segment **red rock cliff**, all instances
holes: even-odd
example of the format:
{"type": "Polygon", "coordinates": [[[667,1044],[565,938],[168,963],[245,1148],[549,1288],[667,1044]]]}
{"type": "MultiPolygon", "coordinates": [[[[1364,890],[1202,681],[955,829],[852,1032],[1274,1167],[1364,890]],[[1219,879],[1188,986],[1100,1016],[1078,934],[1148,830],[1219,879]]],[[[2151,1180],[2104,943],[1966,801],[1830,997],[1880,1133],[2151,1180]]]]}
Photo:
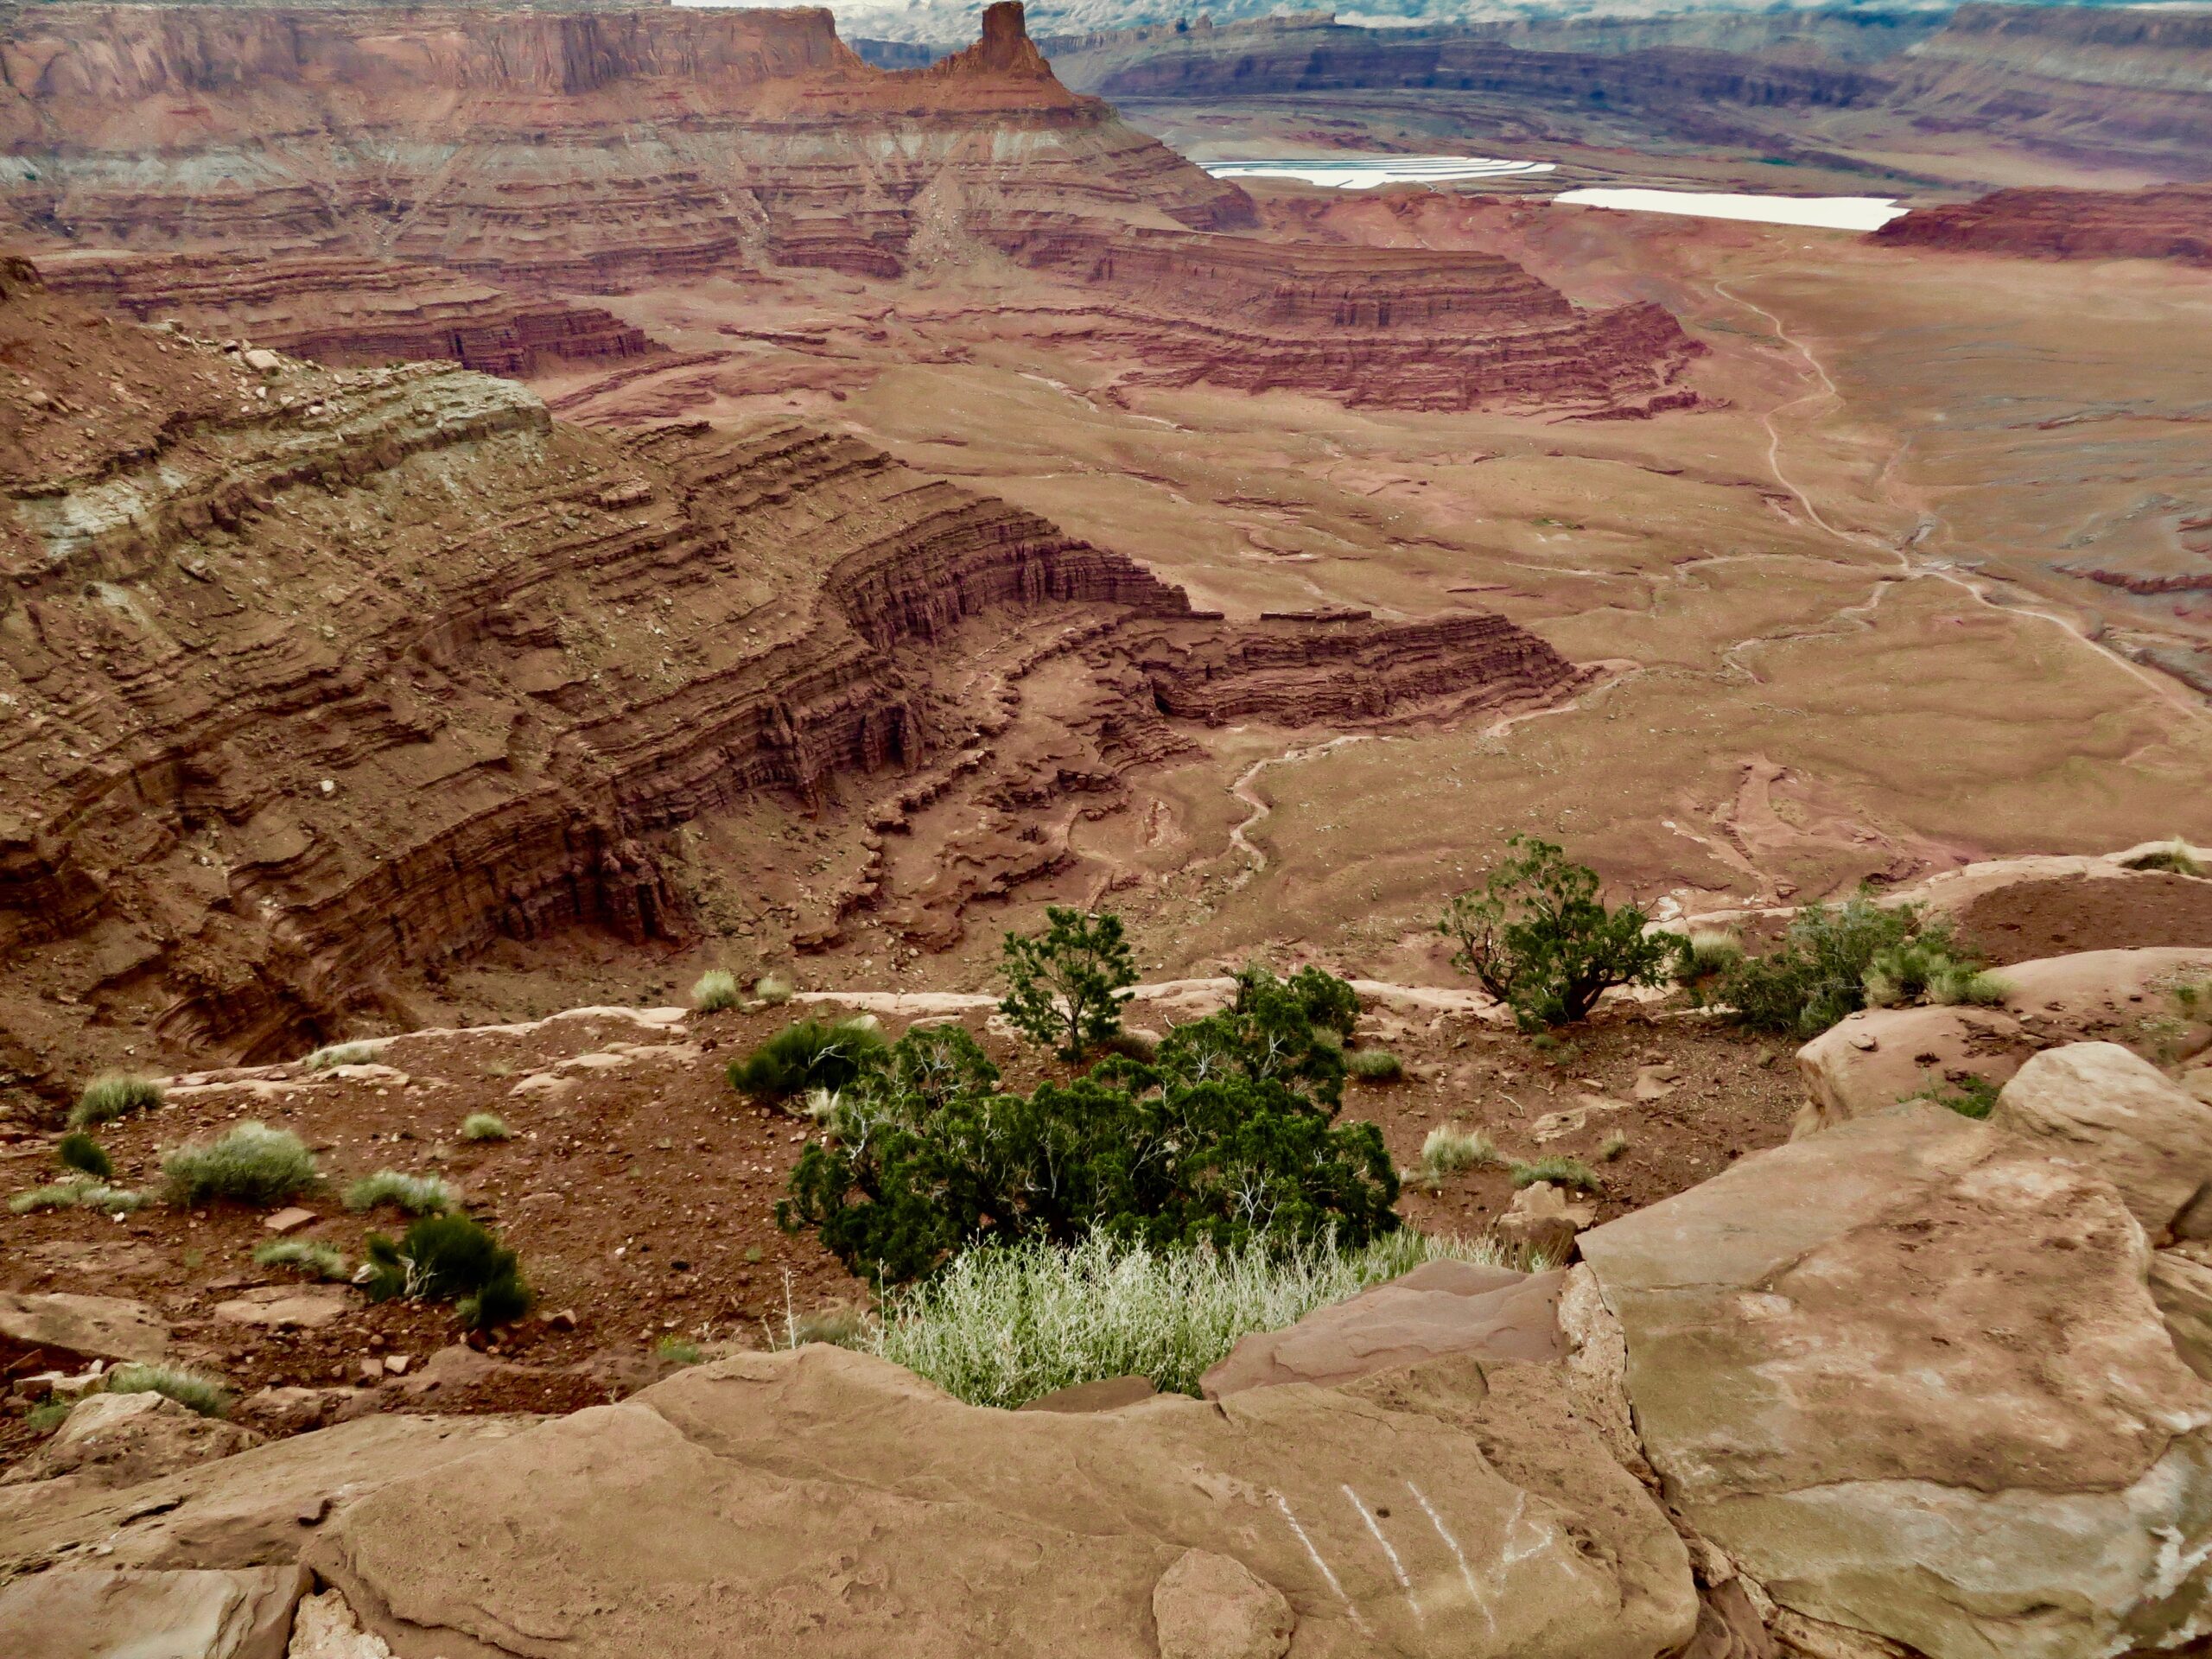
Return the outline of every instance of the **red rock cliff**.
{"type": "Polygon", "coordinates": [[[1018,9],[995,8],[976,49],[922,72],[874,70],[840,43],[827,11],[659,9],[630,11],[60,5],[24,10],[0,37],[0,147],[20,164],[0,175],[0,224],[33,245],[389,258],[435,264],[508,285],[613,289],[649,281],[773,264],[818,264],[882,276],[900,271],[924,194],[981,211],[1030,201],[1153,224],[1215,227],[1250,222],[1249,201],[1055,81],[1023,34],[1018,9]]]}
{"type": "Polygon", "coordinates": [[[1882,227],[1875,239],[1889,244],[2052,258],[2151,258],[2212,266],[2212,187],[2179,186],[2131,192],[2021,188],[1997,192],[1971,202],[1915,210],[1882,227]]]}

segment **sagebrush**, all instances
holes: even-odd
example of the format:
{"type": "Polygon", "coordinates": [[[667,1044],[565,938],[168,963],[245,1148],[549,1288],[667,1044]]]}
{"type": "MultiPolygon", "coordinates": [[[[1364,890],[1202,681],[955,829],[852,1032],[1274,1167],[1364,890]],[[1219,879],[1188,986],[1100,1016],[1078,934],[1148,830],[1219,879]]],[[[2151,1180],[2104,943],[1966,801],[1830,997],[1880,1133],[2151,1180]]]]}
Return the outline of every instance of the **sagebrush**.
{"type": "Polygon", "coordinates": [[[165,1097],[162,1085],[151,1079],[136,1075],[108,1074],[95,1078],[84,1088],[68,1121],[68,1127],[76,1130],[161,1106],[165,1097]]]}
{"type": "Polygon", "coordinates": [[[249,1121],[212,1143],[187,1145],[166,1155],[162,1165],[167,1200],[181,1207],[194,1207],[215,1199],[264,1206],[282,1202],[316,1185],[319,1179],[314,1158],[296,1134],[249,1121]]]}

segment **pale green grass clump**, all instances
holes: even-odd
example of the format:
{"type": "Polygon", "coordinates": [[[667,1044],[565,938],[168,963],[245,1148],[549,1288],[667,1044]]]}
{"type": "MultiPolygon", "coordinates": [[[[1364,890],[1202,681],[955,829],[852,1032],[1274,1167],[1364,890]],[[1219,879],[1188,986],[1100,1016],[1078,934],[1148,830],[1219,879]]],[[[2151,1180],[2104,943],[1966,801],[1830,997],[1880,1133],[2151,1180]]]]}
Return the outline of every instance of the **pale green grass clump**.
{"type": "Polygon", "coordinates": [[[386,1168],[351,1183],[343,1195],[347,1209],[362,1212],[388,1204],[411,1216],[446,1214],[460,1207],[458,1196],[448,1184],[438,1178],[411,1175],[386,1168]]]}
{"type": "Polygon", "coordinates": [[[711,969],[702,974],[692,988],[691,1001],[695,1010],[702,1013],[720,1012],[735,1007],[740,1000],[740,990],[734,975],[724,969],[711,969]]]}
{"type": "Polygon", "coordinates": [[[162,1165],[169,1203],[190,1208],[216,1198],[267,1206],[286,1200],[315,1185],[318,1178],[314,1158],[296,1135],[249,1121],[213,1143],[187,1145],[166,1155],[162,1165]]]}
{"type": "Polygon", "coordinates": [[[1573,1156],[1548,1155],[1529,1162],[1513,1162],[1509,1172],[1515,1187],[1524,1188],[1542,1182],[1590,1192],[1599,1192],[1603,1185],[1597,1173],[1584,1161],[1573,1156]]]}
{"type": "Polygon", "coordinates": [[[228,1396],[219,1383],[191,1371],[164,1365],[125,1363],[109,1372],[102,1386],[106,1392],[116,1394],[156,1392],[204,1416],[219,1418],[228,1414],[228,1396]]]}
{"type": "Polygon", "coordinates": [[[1363,1047],[1346,1055],[1346,1075],[1351,1078],[1361,1082],[1384,1083],[1399,1081],[1403,1076],[1403,1065],[1395,1054],[1387,1050],[1363,1047]]]}
{"type": "Polygon", "coordinates": [[[164,1093],[160,1084],[147,1077],[124,1074],[108,1074],[95,1078],[84,1088],[67,1122],[73,1130],[109,1122],[159,1106],[164,1102],[164,1093]]]}
{"type": "Polygon", "coordinates": [[[1700,979],[1726,972],[1744,961],[1746,952],[1742,940],[1734,933],[1719,929],[1698,929],[1688,933],[1684,954],[1684,972],[1691,979],[1700,979]]]}
{"type": "Polygon", "coordinates": [[[1468,1131],[1449,1124],[1431,1130],[1423,1141],[1418,1168],[1419,1176],[1433,1184],[1460,1171],[1502,1161],[1491,1137],[1480,1130],[1468,1131]]]}
{"type": "Polygon", "coordinates": [[[498,1115],[488,1112],[480,1112],[468,1115],[461,1124],[460,1133],[463,1140],[474,1142],[503,1141],[512,1138],[512,1131],[498,1115]]]}
{"type": "Polygon", "coordinates": [[[26,1214],[39,1211],[79,1208],[115,1215],[137,1210],[147,1201],[142,1193],[99,1181],[66,1180],[13,1194],[7,1204],[11,1213],[26,1214]]]}
{"type": "Polygon", "coordinates": [[[309,1278],[327,1281],[341,1281],[348,1276],[349,1268],[346,1257],[334,1247],[315,1240],[280,1239],[266,1242],[254,1250],[252,1259],[258,1267],[294,1267],[309,1278]]]}
{"type": "Polygon", "coordinates": [[[794,993],[794,985],[789,975],[779,972],[771,972],[759,978],[754,986],[755,997],[769,1006],[780,1006],[789,1001],[794,993]]]}
{"type": "Polygon", "coordinates": [[[1400,1230],[1357,1249],[1341,1249],[1331,1240],[1304,1249],[1155,1249],[1099,1236],[1065,1249],[1043,1242],[968,1249],[929,1281],[892,1296],[880,1326],[856,1331],[842,1343],[904,1365],[970,1404],[1009,1408],[1061,1388],[1128,1374],[1147,1376],[1163,1390],[1196,1395],[1201,1376],[1247,1334],[1289,1326],[1310,1312],[1436,1259],[1499,1262],[1491,1244],[1400,1230]]]}
{"type": "Polygon", "coordinates": [[[374,1061],[383,1045],[374,1040],[356,1040],[317,1048],[302,1060],[302,1067],[311,1071],[325,1070],[338,1066],[368,1064],[374,1061]]]}

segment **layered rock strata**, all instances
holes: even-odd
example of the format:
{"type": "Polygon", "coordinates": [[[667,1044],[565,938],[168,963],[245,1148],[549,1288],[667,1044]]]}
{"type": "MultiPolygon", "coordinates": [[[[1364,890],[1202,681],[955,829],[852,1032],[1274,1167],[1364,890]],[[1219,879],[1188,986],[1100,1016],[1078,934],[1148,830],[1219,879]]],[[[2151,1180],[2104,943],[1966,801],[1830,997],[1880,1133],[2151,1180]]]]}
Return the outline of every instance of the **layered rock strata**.
{"type": "Polygon", "coordinates": [[[404,1014],[409,978],[490,944],[587,923],[636,939],[687,937],[693,923],[658,850],[674,828],[771,790],[822,804],[878,773],[922,774],[980,734],[980,676],[1019,703],[1047,666],[1059,679],[1035,708],[1058,738],[980,753],[967,783],[1016,818],[1058,795],[1064,774],[1098,784],[1188,743],[1174,722],[1382,719],[1555,698],[1579,682],[1572,664],[1502,619],[1459,613],[1422,623],[1235,624],[1192,613],[1181,590],[1029,513],[915,473],[850,439],[779,422],[739,432],[668,426],[620,439],[562,425],[517,385],[429,365],[350,372],[217,350],[85,314],[13,263],[0,283],[0,348],[16,371],[0,386],[0,953],[16,991],[0,1014],[0,1064],[29,1081],[85,1070],[87,1021],[152,1026],[163,1039],[240,1057],[293,1051],[348,1007],[404,1014]]]}
{"type": "Polygon", "coordinates": [[[817,266],[874,277],[899,275],[918,232],[945,213],[1046,205],[1144,224],[1220,228],[1252,222],[1249,200],[1055,81],[1025,36],[1019,4],[992,6],[977,48],[923,70],[879,71],[840,43],[827,10],[649,9],[622,12],[359,8],[41,6],[16,15],[0,44],[0,225],[47,246],[404,260],[519,288],[604,291],[770,265],[817,266]]]}
{"type": "MultiPolygon", "coordinates": [[[[2059,259],[2145,258],[2212,267],[2212,186],[2177,186],[2126,193],[2029,188],[1999,191],[1970,202],[1916,209],[1883,227],[1874,238],[1890,245],[2059,259]]],[[[2091,571],[2092,579],[2103,579],[2106,573],[2091,571]]],[[[2137,591],[2171,591],[2155,586],[2137,591]]]]}
{"type": "Polygon", "coordinates": [[[1674,385],[1702,350],[1662,307],[1646,303],[1587,312],[1504,257],[1468,251],[1262,242],[1247,238],[1143,231],[1108,238],[1066,215],[1027,215],[1017,226],[982,228],[1020,264],[1082,283],[1088,298],[1075,327],[1130,346],[1143,363],[1132,383],[1179,385],[1201,382],[1251,391],[1324,391],[1355,404],[1454,410],[1496,404],[1641,412],[1659,397],[1679,407],[1696,401],[1674,385]]]}
{"type": "Polygon", "coordinates": [[[57,254],[37,261],[48,289],[80,296],[143,321],[171,321],[195,333],[244,334],[257,344],[334,366],[366,366],[401,360],[446,359],[488,374],[522,378],[560,365],[641,358],[651,349],[645,333],[602,308],[556,299],[518,296],[425,265],[338,257],[264,259],[107,252],[57,254]]]}

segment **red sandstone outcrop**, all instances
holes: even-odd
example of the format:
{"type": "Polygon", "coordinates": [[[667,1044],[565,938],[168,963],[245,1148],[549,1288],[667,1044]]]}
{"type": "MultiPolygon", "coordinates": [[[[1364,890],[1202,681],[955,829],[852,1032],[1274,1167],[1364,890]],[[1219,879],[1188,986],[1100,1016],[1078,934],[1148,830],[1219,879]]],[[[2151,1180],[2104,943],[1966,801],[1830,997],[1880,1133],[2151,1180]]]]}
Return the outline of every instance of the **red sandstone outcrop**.
{"type": "Polygon", "coordinates": [[[0,174],[0,222],[24,244],[140,251],[333,257],[424,263],[515,288],[613,291],[658,281],[785,264],[896,276],[917,230],[934,213],[1033,205],[1159,225],[1219,228],[1251,222],[1249,200],[1054,80],[1023,34],[1020,6],[995,6],[978,48],[923,71],[875,70],[840,43],[827,10],[655,9],[617,11],[60,5],[22,10],[0,35],[0,149],[19,163],[0,174]]]}
{"type": "Polygon", "coordinates": [[[2212,186],[2174,186],[2126,193],[2029,188],[1999,191],[1969,202],[1913,210],[1875,232],[1877,240],[1893,245],[2061,259],[2149,258],[2212,267],[2212,186]]]}
{"type": "MultiPolygon", "coordinates": [[[[1121,772],[1188,746],[1190,727],[1211,720],[1365,722],[1556,698],[1580,678],[1552,649],[1498,617],[1240,625],[1192,612],[1180,590],[1023,511],[915,473],[851,439],[779,422],[739,432],[676,425],[621,437],[561,425],[521,386],[432,365],[349,372],[226,353],[83,312],[11,260],[0,285],[0,568],[10,597],[0,626],[0,1064],[22,1080],[81,1076],[107,1033],[153,1031],[204,1054],[290,1052],[350,1009],[404,1014],[411,978],[491,944],[588,923],[635,939],[688,934],[693,899],[666,872],[676,829],[772,791],[819,803],[908,793],[938,767],[1015,842],[1040,811],[1109,810],[1121,772]],[[984,740],[993,685],[1004,690],[1009,733],[984,740]]],[[[1002,889],[1032,868],[982,859],[971,893],[1002,889]]],[[[950,889],[925,896],[940,932],[964,899],[950,889]]],[[[897,906],[920,880],[894,872],[873,899],[897,906]]]]}
{"type": "Polygon", "coordinates": [[[270,259],[76,251],[44,257],[37,262],[47,286],[55,292],[80,296],[144,321],[170,321],[198,334],[243,334],[256,343],[334,366],[372,365],[398,360],[444,359],[489,374],[524,378],[561,363],[642,358],[651,347],[645,333],[601,308],[515,295],[425,265],[338,257],[270,259]]]}
{"type": "Polygon", "coordinates": [[[1695,404],[1694,394],[1668,391],[1703,347],[1686,335],[1670,314],[1653,303],[1586,312],[1509,260],[1479,252],[1263,242],[1176,232],[1133,232],[1109,238],[1066,217],[1036,215],[995,232],[1001,246],[1020,263],[1080,283],[1087,294],[1081,328],[1131,346],[1143,364],[1133,383],[1179,385],[1201,381],[1255,391],[1278,389],[1331,393],[1355,404],[1454,410],[1501,404],[1642,414],[1661,395],[1679,407],[1695,404]]]}

